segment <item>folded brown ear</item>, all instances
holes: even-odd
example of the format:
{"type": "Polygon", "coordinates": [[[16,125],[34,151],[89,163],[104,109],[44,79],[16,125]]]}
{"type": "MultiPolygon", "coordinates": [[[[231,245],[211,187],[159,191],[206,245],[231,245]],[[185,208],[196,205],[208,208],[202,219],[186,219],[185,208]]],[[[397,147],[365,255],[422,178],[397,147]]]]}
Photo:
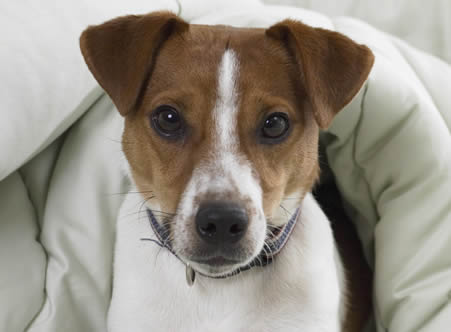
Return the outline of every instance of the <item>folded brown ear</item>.
{"type": "Polygon", "coordinates": [[[150,77],[156,54],[164,41],[173,33],[180,33],[188,28],[188,24],[170,12],[157,12],[141,16],[126,16],[117,18],[100,25],[88,27],[82,34],[80,38],[80,47],[85,60],[90,70],[96,79],[112,99],[121,114],[125,115],[136,107],[150,77]]]}
{"type": "Polygon", "coordinates": [[[368,47],[356,43],[342,34],[319,28],[314,28],[293,20],[285,20],[273,26],[266,30],[267,36],[277,39],[283,42],[300,66],[301,79],[306,88],[316,121],[321,128],[328,128],[333,118],[357,93],[367,78],[374,62],[374,56],[368,47]]]}

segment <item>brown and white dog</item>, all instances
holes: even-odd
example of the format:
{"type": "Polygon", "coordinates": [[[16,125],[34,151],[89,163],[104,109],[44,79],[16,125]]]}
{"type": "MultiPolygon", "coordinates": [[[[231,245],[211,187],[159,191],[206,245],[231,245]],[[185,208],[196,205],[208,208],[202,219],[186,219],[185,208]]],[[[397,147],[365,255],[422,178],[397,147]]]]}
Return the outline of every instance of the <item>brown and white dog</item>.
{"type": "Polygon", "coordinates": [[[147,15],[121,17],[97,26],[90,27],[81,35],[81,50],[92,73],[111,98],[124,119],[123,145],[128,171],[134,187],[126,198],[118,221],[113,294],[109,315],[109,331],[257,332],[270,331],[342,331],[345,303],[345,283],[329,222],[309,192],[318,177],[318,128],[327,128],[336,113],[348,104],[366,80],[373,63],[373,55],[369,49],[336,32],[310,27],[296,21],[286,20],[266,29],[190,25],[171,13],[158,12],[147,15]],[[147,208],[138,213],[143,204],[147,208]]]}

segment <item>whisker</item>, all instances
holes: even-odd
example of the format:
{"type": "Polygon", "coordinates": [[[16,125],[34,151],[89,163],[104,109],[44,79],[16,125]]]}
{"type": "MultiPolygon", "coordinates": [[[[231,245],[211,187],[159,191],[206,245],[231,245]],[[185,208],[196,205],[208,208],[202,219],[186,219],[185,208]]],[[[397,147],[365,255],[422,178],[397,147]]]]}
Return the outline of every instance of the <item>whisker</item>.
{"type": "Polygon", "coordinates": [[[138,213],[141,213],[141,211],[144,205],[150,200],[156,197],[154,195],[149,197],[145,199],[144,199],[138,211],[138,213]]]}
{"type": "Polygon", "coordinates": [[[135,144],[138,142],[134,141],[129,141],[122,139],[116,139],[109,137],[105,137],[105,139],[106,139],[113,142],[121,144],[135,144]]]}
{"type": "Polygon", "coordinates": [[[269,252],[269,256],[270,260],[273,260],[274,258],[274,256],[270,247],[268,243],[265,240],[263,249],[264,251],[266,256],[268,257],[268,251],[267,253],[265,247],[267,247],[269,252]]]}
{"type": "Polygon", "coordinates": [[[151,209],[149,207],[149,210],[153,213],[158,213],[163,214],[169,216],[175,216],[176,214],[177,213],[172,213],[159,210],[151,209]]]}
{"type": "Polygon", "coordinates": [[[288,221],[291,215],[291,214],[282,204],[278,205],[284,210],[287,220],[288,221]]]}
{"type": "MultiPolygon", "coordinates": [[[[148,215],[143,213],[137,217],[138,222],[139,221],[144,220],[148,220],[148,215]]],[[[123,215],[120,217],[127,217],[135,215],[137,215],[141,212],[134,212],[127,215],[123,215]]],[[[153,216],[160,218],[164,218],[166,217],[162,215],[158,215],[156,214],[153,216]]]]}
{"type": "Polygon", "coordinates": [[[130,193],[131,194],[144,194],[153,193],[153,191],[131,191],[127,192],[111,193],[105,193],[105,195],[126,195],[130,193]]]}
{"type": "Polygon", "coordinates": [[[142,211],[142,208],[145,203],[151,199],[155,198],[155,196],[151,196],[147,198],[141,203],[139,210],[138,208],[138,211],[133,212],[123,215],[120,216],[122,217],[128,217],[133,216],[137,214],[139,215],[142,211]]]}
{"type": "Polygon", "coordinates": [[[158,246],[163,247],[163,244],[161,243],[157,240],[149,238],[142,238],[139,240],[144,241],[149,241],[157,244],[158,246]]]}

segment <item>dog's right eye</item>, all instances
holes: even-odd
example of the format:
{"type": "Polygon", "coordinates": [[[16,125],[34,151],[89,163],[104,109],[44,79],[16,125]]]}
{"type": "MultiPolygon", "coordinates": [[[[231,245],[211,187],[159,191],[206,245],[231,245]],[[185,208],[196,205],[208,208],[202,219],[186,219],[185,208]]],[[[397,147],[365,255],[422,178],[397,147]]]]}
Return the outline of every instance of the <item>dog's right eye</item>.
{"type": "Polygon", "coordinates": [[[290,126],[289,120],[287,114],[280,112],[275,112],[266,117],[262,125],[260,134],[261,142],[265,144],[274,144],[282,142],[286,137],[289,132],[290,126]]]}
{"type": "Polygon", "coordinates": [[[152,126],[157,133],[162,136],[166,138],[172,139],[176,139],[182,136],[183,132],[183,120],[178,111],[174,107],[167,105],[163,105],[158,107],[152,112],[151,117],[151,122],[152,126]]]}

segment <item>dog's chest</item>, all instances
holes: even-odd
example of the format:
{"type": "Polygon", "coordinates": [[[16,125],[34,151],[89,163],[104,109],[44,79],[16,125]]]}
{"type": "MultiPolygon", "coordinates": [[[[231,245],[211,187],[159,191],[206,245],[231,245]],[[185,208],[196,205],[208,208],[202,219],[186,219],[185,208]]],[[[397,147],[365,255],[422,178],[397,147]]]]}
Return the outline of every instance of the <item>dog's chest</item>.
{"type": "Polygon", "coordinates": [[[184,268],[179,266],[180,262],[172,262],[159,272],[174,271],[173,275],[162,273],[151,281],[153,285],[149,287],[150,292],[142,297],[142,301],[146,297],[149,304],[146,313],[142,313],[141,317],[148,316],[148,326],[153,331],[198,331],[202,332],[259,331],[269,331],[271,313],[266,310],[267,306],[264,286],[259,278],[243,282],[236,282],[236,280],[211,280],[198,276],[193,286],[188,286],[184,279],[184,268]]]}
{"type": "Polygon", "coordinates": [[[296,308],[301,304],[289,299],[283,290],[278,290],[271,282],[265,283],[265,277],[263,271],[247,271],[246,275],[223,279],[211,279],[197,275],[194,285],[190,287],[185,280],[185,268],[175,257],[164,249],[160,250],[153,242],[146,242],[148,258],[140,255],[147,267],[140,266],[139,271],[128,270],[123,274],[116,276],[113,302],[110,311],[110,332],[123,331],[143,331],[224,332],[241,331],[251,332],[276,331],[283,316],[291,321],[290,325],[295,325],[301,316],[296,308]]]}
{"type": "MultiPolygon", "coordinates": [[[[116,302],[116,308],[112,307],[110,313],[110,322],[115,321],[118,327],[125,323],[124,327],[112,329],[111,331],[147,331],[220,332],[232,332],[297,331],[300,324],[306,327],[312,322],[313,312],[305,302],[305,294],[293,285],[286,284],[284,279],[279,286],[265,276],[263,271],[248,271],[245,276],[237,276],[226,280],[210,279],[198,276],[193,286],[189,287],[185,280],[184,269],[180,262],[176,261],[165,252],[155,255],[162,265],[149,269],[150,274],[133,277],[123,281],[121,286],[116,285],[115,293],[121,300],[116,302]],[[137,285],[146,285],[138,288],[137,285]]],[[[153,263],[149,259],[149,268],[153,263]]],[[[272,268],[268,266],[263,269],[272,268]]]]}

